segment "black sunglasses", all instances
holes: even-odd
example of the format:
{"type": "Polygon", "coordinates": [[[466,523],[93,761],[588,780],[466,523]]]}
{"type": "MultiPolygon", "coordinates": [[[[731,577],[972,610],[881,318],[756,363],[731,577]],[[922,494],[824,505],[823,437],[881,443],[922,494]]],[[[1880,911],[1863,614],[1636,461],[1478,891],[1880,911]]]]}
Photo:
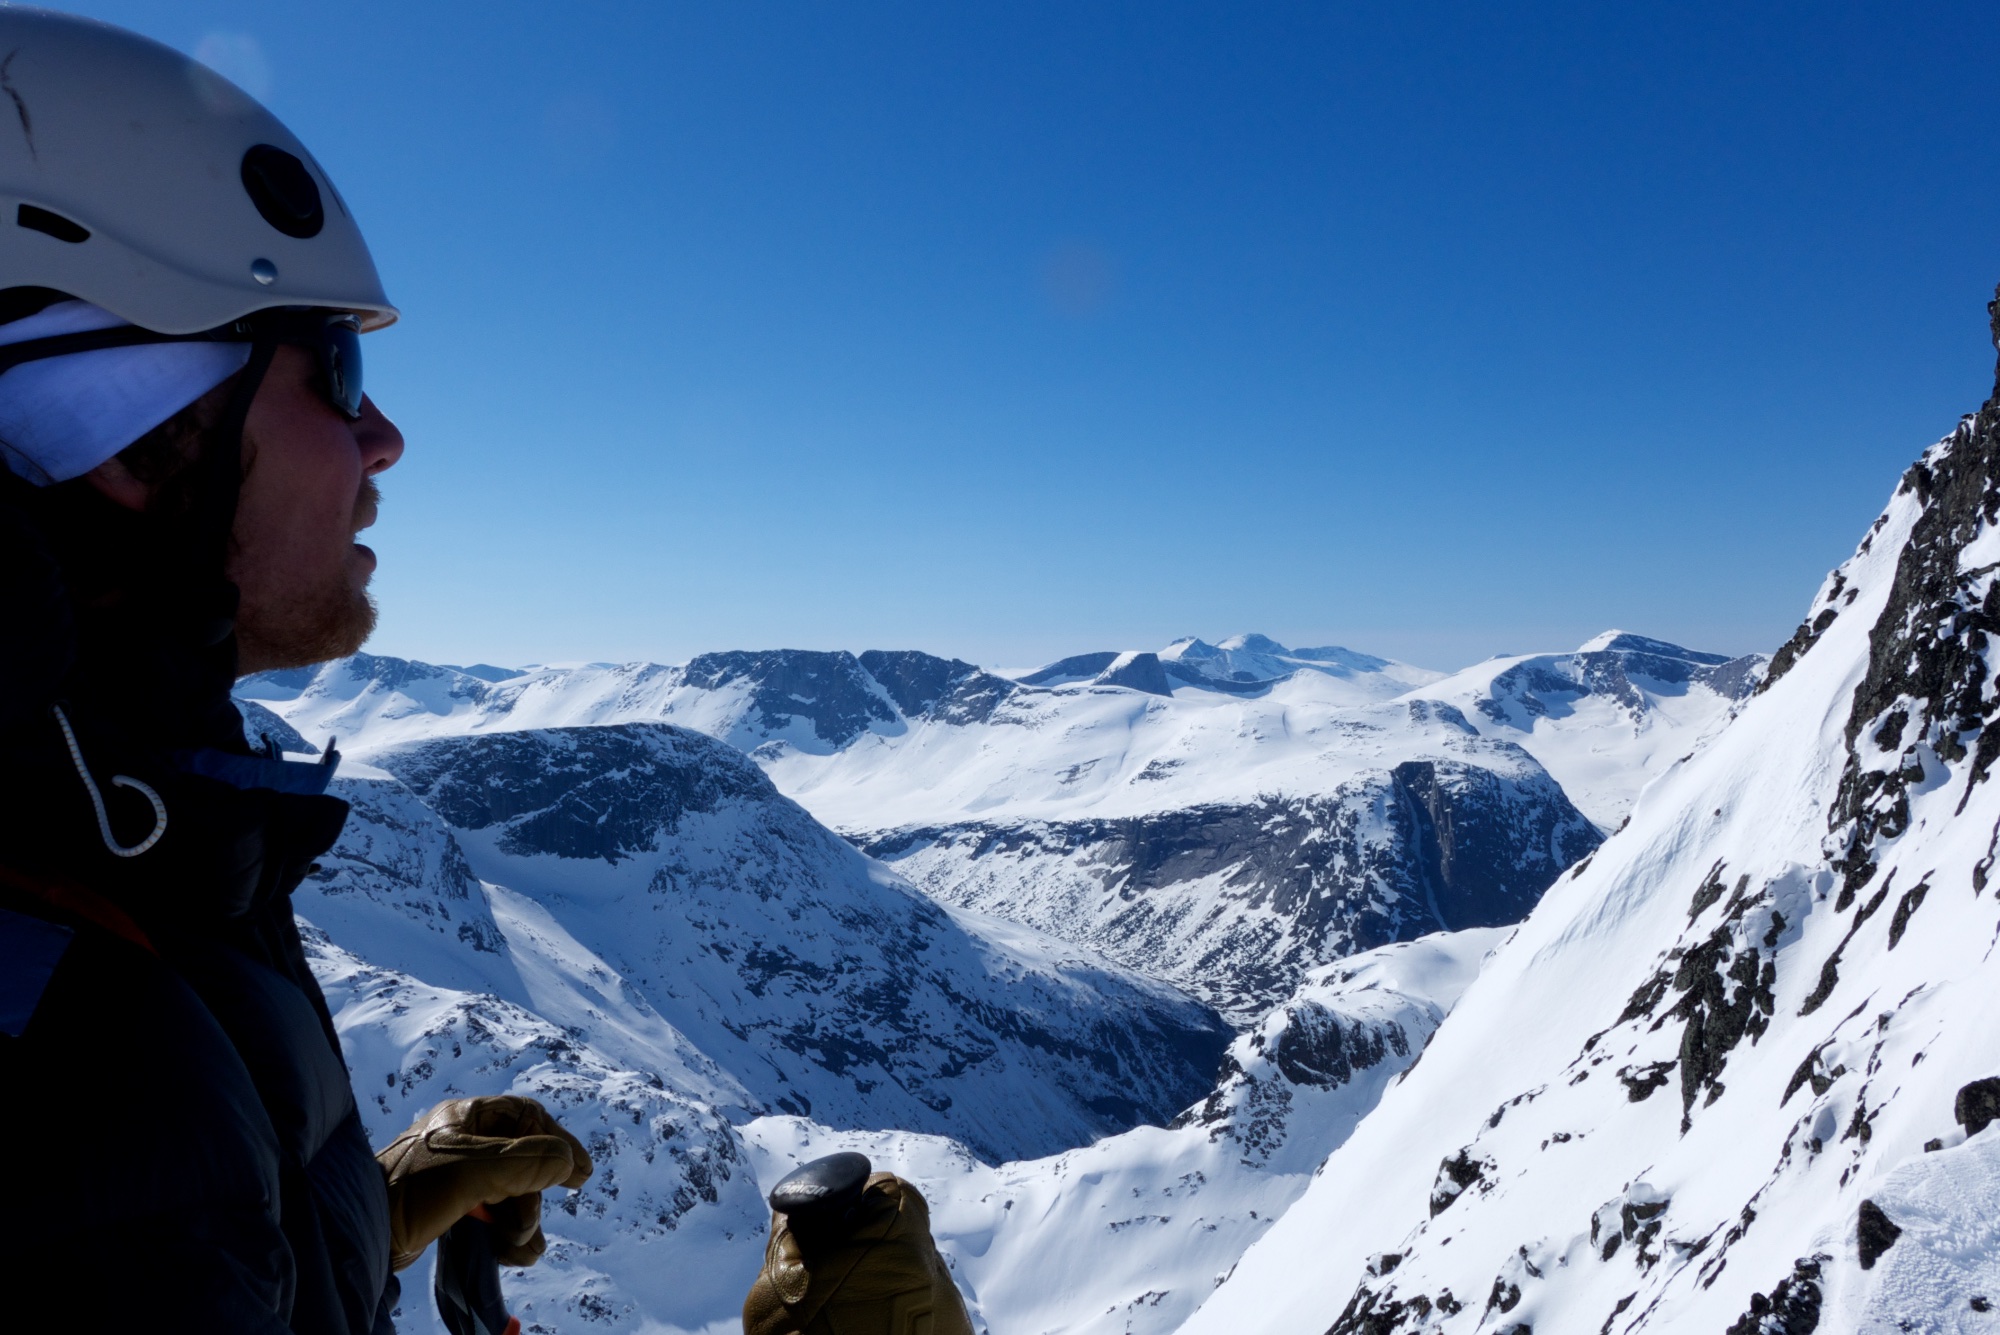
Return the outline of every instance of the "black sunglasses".
{"type": "Polygon", "coordinates": [[[130,326],[53,336],[0,346],[0,375],[25,362],[108,348],[182,342],[270,343],[303,347],[315,355],[319,388],[328,403],[349,420],[357,420],[362,414],[363,385],[359,319],[355,315],[317,310],[259,312],[215,329],[188,334],[165,334],[130,326]]]}

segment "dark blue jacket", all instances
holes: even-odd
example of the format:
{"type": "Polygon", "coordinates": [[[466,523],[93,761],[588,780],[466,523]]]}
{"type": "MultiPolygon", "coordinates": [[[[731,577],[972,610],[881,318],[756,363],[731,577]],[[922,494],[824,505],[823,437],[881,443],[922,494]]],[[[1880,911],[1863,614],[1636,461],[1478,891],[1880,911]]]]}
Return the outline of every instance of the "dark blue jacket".
{"type": "Polygon", "coordinates": [[[22,515],[0,503],[0,766],[7,797],[0,801],[0,1146],[4,1146],[9,1207],[0,1213],[0,1311],[11,1329],[365,1334],[388,1331],[393,1299],[386,1187],[361,1125],[325,999],[307,967],[291,909],[290,893],[341,830],[345,802],[261,785],[294,783],[295,771],[266,768],[244,745],[228,696],[234,656],[226,640],[203,644],[174,609],[122,607],[115,616],[73,613],[60,574],[22,515]],[[156,789],[169,814],[164,837],[138,857],[113,856],[54,715],[63,705],[122,845],[137,844],[155,822],[149,802],[112,776],[138,777],[156,789]],[[190,771],[233,771],[231,782],[190,771]]]}

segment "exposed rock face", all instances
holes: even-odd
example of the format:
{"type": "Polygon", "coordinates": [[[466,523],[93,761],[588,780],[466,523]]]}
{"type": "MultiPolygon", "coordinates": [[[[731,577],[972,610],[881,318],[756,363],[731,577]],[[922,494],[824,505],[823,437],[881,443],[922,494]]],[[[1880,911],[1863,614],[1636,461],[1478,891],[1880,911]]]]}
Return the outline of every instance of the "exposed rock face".
{"type": "Polygon", "coordinates": [[[1554,877],[1601,842],[1553,785],[1529,794],[1487,770],[1439,765],[1430,761],[1408,761],[1396,767],[1390,775],[1395,802],[1390,819],[1399,844],[1410,852],[1412,878],[1442,930],[1510,924],[1524,918],[1554,877]]]}
{"type": "Polygon", "coordinates": [[[678,670],[680,686],[711,691],[739,688],[749,692],[742,727],[751,732],[784,733],[799,740],[801,724],[810,730],[808,743],[838,750],[870,728],[903,729],[913,722],[935,717],[956,724],[983,723],[1016,685],[964,662],[913,651],[867,651],[858,656],[842,651],[777,650],[700,655],[678,670]]]}
{"type": "MultiPolygon", "coordinates": [[[[2000,751],[2000,729],[1986,727],[1992,707],[1987,647],[2000,633],[2000,544],[1990,536],[2000,509],[2000,401],[1990,403],[1905,473],[1900,491],[1914,494],[1922,510],[1899,558],[1886,606],[1871,629],[1868,672],[1855,691],[1847,726],[1847,752],[1840,792],[1830,818],[1829,854],[1844,878],[1838,907],[1844,910],[1876,876],[1876,849],[1906,833],[1910,823],[1910,790],[1954,765],[1965,764],[1968,802],[1972,786],[1985,782],[2000,751]]],[[[1829,589],[1818,611],[1838,613],[1839,590],[1829,589]]]]}
{"type": "Polygon", "coordinates": [[[608,728],[493,734],[420,745],[392,754],[383,763],[449,825],[472,831],[498,827],[500,851],[517,856],[547,854],[570,859],[601,859],[611,864],[656,850],[688,815],[714,812],[723,803],[777,800],[767,780],[755,768],[732,764],[704,764],[706,747],[679,747],[680,736],[636,725],[608,728]]]}
{"type": "Polygon", "coordinates": [[[1895,1245],[1903,1230],[1873,1200],[1865,1199],[1860,1204],[1857,1221],[1858,1263],[1863,1270],[1872,1269],[1886,1251],[1895,1245]]]}
{"type": "Polygon", "coordinates": [[[239,706],[244,722],[245,738],[254,749],[261,751],[268,745],[275,745],[282,751],[294,754],[317,755],[320,751],[279,715],[266,707],[251,701],[242,701],[239,706]]]}
{"type": "Polygon", "coordinates": [[[1156,653],[1135,653],[1120,654],[1096,679],[1097,684],[1105,686],[1120,686],[1158,696],[1171,696],[1173,687],[1156,653]]]}
{"type": "Polygon", "coordinates": [[[1560,706],[1551,697],[1603,696],[1637,714],[1646,708],[1645,690],[1699,684],[1727,698],[1743,698],[1755,687],[1764,660],[1760,654],[1738,657],[1689,650],[1673,644],[1621,631],[1598,640],[1572,654],[1548,662],[1530,659],[1494,677],[1491,692],[1477,707],[1490,718],[1505,720],[1513,709],[1530,716],[1541,716],[1560,706]]]}
{"type": "Polygon", "coordinates": [[[1410,761],[1322,798],[1269,797],[1250,805],[1205,806],[1115,820],[964,825],[892,831],[856,840],[866,851],[889,861],[935,896],[1091,946],[1137,969],[1170,979],[1244,1022],[1284,999],[1309,969],[1357,952],[1434,932],[1517,922],[1563,869],[1596,847],[1601,838],[1545,774],[1505,775],[1462,762],[1410,761]]]}
{"type": "Polygon", "coordinates": [[[1685,757],[1726,724],[1764,677],[1765,658],[1756,654],[1733,658],[1614,630],[1593,638],[1573,652],[1497,658],[1423,687],[1411,694],[1457,706],[1482,735],[1512,741],[1529,751],[1561,783],[1571,800],[1607,834],[1623,823],[1645,784],[1685,757]]]}
{"type": "Polygon", "coordinates": [[[893,723],[896,714],[855,657],[845,652],[826,653],[792,650],[761,652],[731,652],[699,655],[682,668],[682,680],[689,686],[712,691],[740,685],[748,689],[750,708],[777,727],[795,719],[808,723],[819,740],[836,747],[846,744],[872,723],[893,723]]]}
{"type": "Polygon", "coordinates": [[[1326,1107],[1354,1116],[1371,1104],[1389,1078],[1411,1064],[1475,972],[1484,953],[1499,943],[1500,931],[1474,929],[1389,945],[1310,972],[1292,994],[1240,1034],[1224,1058],[1216,1089],[1173,1124],[1206,1128],[1211,1142],[1233,1141],[1244,1165],[1278,1171],[1311,1168],[1353,1125],[1326,1114],[1326,1107]]]}
{"type": "Polygon", "coordinates": [[[1813,1335],[1819,1324],[1823,1297],[1820,1285],[1823,1267],[1832,1258],[1823,1253],[1796,1261],[1792,1274],[1784,1277],[1768,1294],[1752,1294],[1748,1310],[1728,1329],[1727,1335],[1813,1335]]]}
{"type": "Polygon", "coordinates": [[[1954,1099],[1953,1116],[1968,1136],[1975,1135],[2000,1118],[2000,1078],[1989,1077],[1966,1084],[1958,1091],[1954,1099]]]}
{"type": "Polygon", "coordinates": [[[1098,651],[1064,658],[1020,678],[1021,685],[1044,686],[1074,681],[1094,679],[1121,656],[1117,651],[1098,651]]]}
{"type": "Polygon", "coordinates": [[[859,655],[859,663],[885,691],[907,720],[936,719],[952,725],[983,724],[1013,691],[1016,684],[957,659],[945,659],[917,651],[892,651],[868,650],[859,655]]]}

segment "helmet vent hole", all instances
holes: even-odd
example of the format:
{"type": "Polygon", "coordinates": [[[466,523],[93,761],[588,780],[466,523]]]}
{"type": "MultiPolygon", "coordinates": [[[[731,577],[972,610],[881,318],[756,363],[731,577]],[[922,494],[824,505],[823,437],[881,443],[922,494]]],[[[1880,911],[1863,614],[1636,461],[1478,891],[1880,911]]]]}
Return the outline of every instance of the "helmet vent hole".
{"type": "Polygon", "coordinates": [[[319,187],[302,161],[292,153],[272,145],[260,144],[248,149],[241,163],[241,176],[246,191],[262,217],[279,232],[298,239],[312,238],[322,230],[325,218],[319,187]]]}
{"type": "Polygon", "coordinates": [[[20,227],[41,232],[66,243],[77,244],[88,240],[91,234],[88,229],[54,212],[25,203],[18,206],[17,222],[20,227]]]}

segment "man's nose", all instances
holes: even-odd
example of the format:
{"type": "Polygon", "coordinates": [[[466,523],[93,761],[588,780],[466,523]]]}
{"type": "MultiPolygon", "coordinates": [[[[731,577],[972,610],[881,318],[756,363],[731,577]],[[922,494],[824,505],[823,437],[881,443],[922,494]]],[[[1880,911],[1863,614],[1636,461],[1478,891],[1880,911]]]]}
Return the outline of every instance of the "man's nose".
{"type": "Polygon", "coordinates": [[[361,418],[355,423],[355,436],[362,455],[365,472],[371,476],[392,467],[402,456],[405,446],[404,437],[395,424],[382,413],[372,400],[364,395],[361,418]]]}

